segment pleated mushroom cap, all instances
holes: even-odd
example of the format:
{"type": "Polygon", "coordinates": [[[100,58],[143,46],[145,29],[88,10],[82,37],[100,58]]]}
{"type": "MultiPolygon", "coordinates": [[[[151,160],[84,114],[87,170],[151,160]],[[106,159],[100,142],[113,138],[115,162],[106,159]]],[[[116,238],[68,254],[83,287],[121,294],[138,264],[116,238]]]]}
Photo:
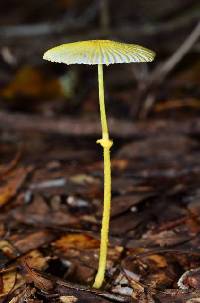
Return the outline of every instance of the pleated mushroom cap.
{"type": "Polygon", "coordinates": [[[88,41],[84,41],[64,44],[53,48],[44,53],[43,59],[50,60],[48,61],[69,64],[86,64],[90,65],[101,64],[106,64],[106,65],[118,63],[144,62],[149,62],[154,60],[155,54],[154,52],[148,49],[138,45],[134,44],[129,44],[117,42],[109,40],[92,40],[88,41]]]}

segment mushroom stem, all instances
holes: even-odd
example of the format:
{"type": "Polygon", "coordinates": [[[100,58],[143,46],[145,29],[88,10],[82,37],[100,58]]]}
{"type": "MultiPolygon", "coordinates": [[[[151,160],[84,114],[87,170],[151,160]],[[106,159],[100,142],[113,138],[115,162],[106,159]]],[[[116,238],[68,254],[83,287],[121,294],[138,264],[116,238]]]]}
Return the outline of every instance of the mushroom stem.
{"type": "Polygon", "coordinates": [[[102,64],[98,64],[98,76],[99,94],[99,98],[100,112],[101,120],[102,130],[102,134],[103,138],[109,139],[107,138],[109,138],[107,122],[105,107],[104,94],[104,87],[103,70],[103,66],[102,64]]]}
{"type": "Polygon", "coordinates": [[[108,244],[109,226],[110,219],[111,197],[111,172],[110,153],[110,149],[113,143],[109,138],[106,114],[105,108],[104,95],[103,69],[103,65],[98,63],[98,73],[99,95],[99,99],[100,111],[102,130],[102,139],[96,141],[103,147],[104,163],[104,200],[103,213],[101,233],[100,252],[98,269],[97,273],[93,287],[100,288],[103,282],[105,274],[108,244]]]}

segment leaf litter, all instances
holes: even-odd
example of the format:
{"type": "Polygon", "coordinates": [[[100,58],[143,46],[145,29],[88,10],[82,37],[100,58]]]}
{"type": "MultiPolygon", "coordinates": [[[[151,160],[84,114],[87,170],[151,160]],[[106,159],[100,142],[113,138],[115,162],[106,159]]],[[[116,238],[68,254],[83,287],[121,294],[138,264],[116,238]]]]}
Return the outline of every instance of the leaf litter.
{"type": "MultiPolygon", "coordinates": [[[[25,52],[18,48],[16,54],[8,49],[6,56],[4,48],[3,57],[4,62],[0,76],[1,86],[0,95],[1,99],[0,150],[1,157],[0,174],[0,302],[39,302],[90,302],[189,303],[200,302],[200,236],[200,211],[199,202],[200,197],[199,184],[200,180],[199,99],[199,61],[194,53],[190,53],[177,71],[173,71],[172,76],[155,88],[146,87],[142,96],[142,102],[146,103],[152,95],[155,103],[150,109],[150,119],[133,123],[131,113],[138,91],[128,70],[117,67],[116,79],[108,70],[108,76],[112,80],[107,105],[111,107],[109,99],[115,103],[110,124],[115,143],[112,152],[112,215],[106,279],[102,289],[97,291],[91,288],[98,265],[100,224],[101,220],[103,192],[103,164],[100,160],[100,151],[93,142],[99,132],[95,118],[96,106],[96,98],[92,86],[94,75],[87,73],[83,70],[75,71],[79,80],[79,90],[74,83],[70,94],[65,95],[61,86],[61,78],[65,83],[69,76],[66,70],[49,70],[32,62],[28,65],[18,64],[25,52]],[[86,88],[80,89],[82,83],[81,79],[86,79],[86,88]],[[125,72],[130,77],[119,80],[125,72]],[[13,60],[8,59],[8,53],[13,55],[13,60]]],[[[59,9],[50,9],[52,17],[60,12],[60,6],[73,8],[82,13],[83,3],[79,6],[69,1],[59,1],[59,9]]],[[[144,69],[136,71],[149,79],[152,73],[144,69]]],[[[45,39],[38,39],[45,50],[45,39]]],[[[27,54],[36,52],[32,46],[27,54]]],[[[13,43],[20,47],[20,40],[13,43]]],[[[30,0],[30,6],[38,5],[30,0]]],[[[23,14],[22,7],[19,14],[23,14]]],[[[119,15],[124,13],[119,10],[119,15]]]]}

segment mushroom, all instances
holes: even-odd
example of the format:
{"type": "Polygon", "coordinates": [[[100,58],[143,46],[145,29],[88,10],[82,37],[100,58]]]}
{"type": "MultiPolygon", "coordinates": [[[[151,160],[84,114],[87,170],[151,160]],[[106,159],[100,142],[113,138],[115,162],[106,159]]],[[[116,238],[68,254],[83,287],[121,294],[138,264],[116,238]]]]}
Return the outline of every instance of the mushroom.
{"type": "Polygon", "coordinates": [[[100,249],[99,264],[97,273],[93,287],[100,288],[104,280],[106,265],[108,241],[110,214],[111,200],[111,172],[110,153],[110,149],[113,143],[109,136],[105,107],[104,98],[103,64],[107,65],[117,63],[146,62],[153,61],[155,54],[154,52],[139,45],[122,43],[108,40],[93,40],[89,41],[84,41],[64,44],[53,48],[44,53],[43,58],[49,61],[68,64],[81,64],[98,65],[99,100],[102,132],[102,138],[96,141],[98,143],[103,147],[104,163],[104,203],[102,223],[100,249]]]}

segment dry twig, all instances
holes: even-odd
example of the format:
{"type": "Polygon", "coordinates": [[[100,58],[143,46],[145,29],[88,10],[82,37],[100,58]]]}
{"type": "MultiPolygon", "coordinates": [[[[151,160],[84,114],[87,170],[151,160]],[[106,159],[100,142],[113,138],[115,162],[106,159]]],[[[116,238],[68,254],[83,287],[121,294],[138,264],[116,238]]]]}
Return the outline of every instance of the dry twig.
{"type": "Polygon", "coordinates": [[[153,87],[159,88],[158,87],[168,75],[177,65],[189,51],[198,40],[200,36],[200,22],[198,22],[198,23],[194,29],[191,33],[183,43],[165,62],[160,65],[153,71],[148,80],[146,84],[142,89],[140,93],[140,95],[138,99],[138,103],[142,103],[141,104],[137,106],[139,107],[138,112],[139,117],[142,118],[146,117],[153,106],[155,102],[155,97],[152,93],[151,91],[149,94],[149,89],[153,87]],[[143,103],[142,100],[146,100],[143,103]]]}
{"type": "MultiPolygon", "coordinates": [[[[75,136],[98,136],[100,133],[100,126],[98,121],[96,120],[76,119],[68,117],[60,117],[58,121],[56,118],[48,118],[39,116],[20,114],[13,114],[0,111],[0,130],[11,130],[27,132],[34,131],[49,134],[55,134],[75,136]]],[[[159,120],[153,121],[149,120],[144,122],[142,121],[133,123],[129,121],[125,121],[112,118],[109,119],[109,125],[113,136],[121,138],[144,137],[157,134],[161,132],[170,134],[176,132],[182,134],[200,134],[200,122],[198,118],[194,118],[186,121],[185,120],[177,122],[172,120],[159,120]]]]}

